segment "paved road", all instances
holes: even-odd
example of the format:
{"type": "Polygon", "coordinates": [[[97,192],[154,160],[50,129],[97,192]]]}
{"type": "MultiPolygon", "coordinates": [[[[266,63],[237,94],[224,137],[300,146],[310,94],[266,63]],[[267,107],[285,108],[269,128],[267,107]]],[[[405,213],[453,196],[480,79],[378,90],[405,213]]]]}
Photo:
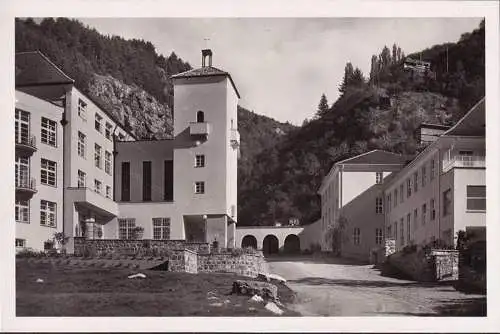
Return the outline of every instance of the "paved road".
{"type": "Polygon", "coordinates": [[[372,316],[379,315],[383,316],[444,315],[485,315],[486,309],[486,296],[467,294],[456,291],[452,286],[440,284],[427,284],[381,276],[379,271],[371,265],[363,265],[340,259],[322,259],[310,257],[293,257],[287,258],[277,257],[268,259],[269,272],[278,274],[287,279],[287,285],[297,293],[296,303],[290,307],[305,316],[372,316]]]}

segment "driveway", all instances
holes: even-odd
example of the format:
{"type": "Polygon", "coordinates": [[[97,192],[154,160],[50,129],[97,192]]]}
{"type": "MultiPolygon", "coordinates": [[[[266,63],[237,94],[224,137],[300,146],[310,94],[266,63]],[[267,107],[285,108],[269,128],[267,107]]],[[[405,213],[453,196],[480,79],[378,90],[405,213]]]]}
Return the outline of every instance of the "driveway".
{"type": "Polygon", "coordinates": [[[296,302],[289,307],[305,316],[416,316],[473,316],[486,315],[486,296],[458,292],[450,284],[422,283],[381,276],[379,271],[371,265],[365,265],[343,259],[303,257],[279,257],[267,258],[269,272],[278,274],[287,279],[287,284],[296,294],[296,302]]]}

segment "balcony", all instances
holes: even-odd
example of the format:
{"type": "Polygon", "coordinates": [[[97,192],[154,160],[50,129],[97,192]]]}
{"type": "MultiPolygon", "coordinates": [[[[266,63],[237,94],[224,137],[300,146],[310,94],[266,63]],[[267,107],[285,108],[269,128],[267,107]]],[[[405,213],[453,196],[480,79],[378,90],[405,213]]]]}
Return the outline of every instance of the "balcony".
{"type": "Polygon", "coordinates": [[[67,188],[68,201],[78,204],[78,207],[88,211],[89,210],[101,216],[112,217],[116,217],[118,214],[118,204],[111,199],[86,187],[71,187],[67,188]]]}
{"type": "Polygon", "coordinates": [[[33,178],[24,177],[22,178],[16,178],[15,186],[16,188],[16,195],[26,198],[26,197],[30,197],[37,192],[36,185],[36,180],[33,178]]]}
{"type": "Polygon", "coordinates": [[[485,156],[465,155],[457,155],[447,159],[443,160],[442,170],[443,174],[453,168],[485,168],[485,156]]]}
{"type": "Polygon", "coordinates": [[[210,124],[206,122],[191,122],[189,126],[190,130],[190,135],[193,136],[208,136],[210,132],[210,124]]]}
{"type": "Polygon", "coordinates": [[[37,149],[36,144],[36,137],[34,136],[25,136],[17,137],[16,135],[16,151],[19,153],[24,153],[28,155],[30,155],[34,153],[37,149]]]}

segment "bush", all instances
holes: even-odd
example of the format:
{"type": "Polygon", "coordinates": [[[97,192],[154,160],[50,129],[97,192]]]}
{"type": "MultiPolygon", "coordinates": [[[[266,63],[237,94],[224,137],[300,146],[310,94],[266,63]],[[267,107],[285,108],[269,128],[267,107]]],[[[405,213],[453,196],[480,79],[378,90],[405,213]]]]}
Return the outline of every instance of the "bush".
{"type": "Polygon", "coordinates": [[[48,254],[43,251],[36,251],[31,248],[25,248],[16,253],[16,257],[19,258],[37,258],[46,257],[47,255],[48,254]]]}
{"type": "Polygon", "coordinates": [[[240,256],[244,254],[250,254],[254,255],[258,253],[257,250],[252,247],[246,247],[244,248],[235,248],[231,249],[231,255],[237,257],[235,256],[240,256]]]}

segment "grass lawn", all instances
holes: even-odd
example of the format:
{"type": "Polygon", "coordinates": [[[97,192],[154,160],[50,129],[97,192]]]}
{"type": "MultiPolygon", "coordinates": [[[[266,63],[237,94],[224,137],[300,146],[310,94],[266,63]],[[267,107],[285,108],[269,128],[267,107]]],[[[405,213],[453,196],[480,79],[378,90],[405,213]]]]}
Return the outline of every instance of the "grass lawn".
{"type": "MultiPolygon", "coordinates": [[[[16,264],[16,316],[274,316],[274,314],[264,308],[264,303],[249,302],[249,296],[231,295],[232,283],[237,279],[246,279],[238,275],[227,273],[204,273],[194,274],[160,271],[140,270],[148,277],[144,279],[128,279],[127,276],[138,272],[130,269],[113,269],[77,268],[54,264],[30,263],[24,259],[17,259],[16,264]],[[44,279],[44,283],[35,283],[38,278],[44,279]]],[[[278,285],[279,299],[284,304],[293,302],[294,294],[286,285],[278,285]]],[[[288,310],[282,316],[297,316],[298,314],[288,310]]]]}

